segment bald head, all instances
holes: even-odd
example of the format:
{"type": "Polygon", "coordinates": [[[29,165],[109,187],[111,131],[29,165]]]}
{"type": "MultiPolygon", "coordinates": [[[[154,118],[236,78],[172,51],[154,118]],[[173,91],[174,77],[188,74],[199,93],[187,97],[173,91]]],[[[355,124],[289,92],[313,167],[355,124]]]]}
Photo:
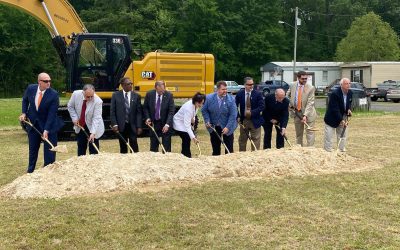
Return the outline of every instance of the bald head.
{"type": "Polygon", "coordinates": [[[43,72],[38,75],[38,83],[40,91],[43,91],[49,88],[50,88],[51,83],[51,79],[50,76],[46,73],[43,72]]]}
{"type": "Polygon", "coordinates": [[[285,97],[285,92],[282,88],[278,88],[277,90],[276,88],[275,95],[276,99],[278,102],[282,102],[285,97]]]}

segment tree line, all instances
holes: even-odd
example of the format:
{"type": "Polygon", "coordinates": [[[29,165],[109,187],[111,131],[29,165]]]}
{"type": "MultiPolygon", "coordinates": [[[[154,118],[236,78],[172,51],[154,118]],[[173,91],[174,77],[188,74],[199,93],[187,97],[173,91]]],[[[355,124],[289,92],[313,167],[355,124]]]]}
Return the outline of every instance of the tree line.
{"type": "MultiPolygon", "coordinates": [[[[375,0],[267,0],[113,0],[69,0],[76,10],[90,32],[124,33],[129,35],[135,48],[145,52],[157,50],[167,51],[212,53],[216,60],[216,80],[235,80],[242,83],[244,76],[253,76],[257,82],[260,78],[260,68],[263,64],[273,61],[291,61],[293,57],[294,25],[294,9],[298,6],[301,23],[298,29],[297,61],[341,61],[364,60],[399,60],[398,35],[400,31],[400,2],[392,0],[379,1],[375,0]],[[383,47],[388,53],[377,53],[373,55],[368,51],[383,47]],[[364,41],[364,47],[356,46],[359,41],[364,41]],[[367,39],[362,40],[362,35],[369,34],[367,39]],[[388,38],[392,41],[387,49],[388,38]],[[278,24],[282,20],[287,24],[278,24]],[[359,54],[368,54],[361,58],[359,54]],[[346,39],[352,34],[352,39],[346,39]]],[[[50,72],[58,90],[62,90],[64,86],[64,70],[52,45],[48,31],[35,19],[15,9],[0,5],[0,97],[20,96],[28,82],[34,82],[38,72],[45,71],[50,72]]]]}

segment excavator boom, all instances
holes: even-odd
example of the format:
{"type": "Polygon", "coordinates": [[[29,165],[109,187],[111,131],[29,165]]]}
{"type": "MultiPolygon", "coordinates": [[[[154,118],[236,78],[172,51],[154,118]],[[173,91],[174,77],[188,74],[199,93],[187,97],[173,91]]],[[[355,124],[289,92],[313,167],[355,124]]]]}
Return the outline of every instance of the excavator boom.
{"type": "Polygon", "coordinates": [[[19,9],[25,12],[34,17],[45,26],[49,31],[52,37],[61,36],[68,45],[72,40],[68,37],[73,34],[84,33],[88,32],[85,26],[73,8],[68,1],[64,0],[46,0],[48,1],[40,0],[0,0],[0,3],[3,3],[19,9]]]}

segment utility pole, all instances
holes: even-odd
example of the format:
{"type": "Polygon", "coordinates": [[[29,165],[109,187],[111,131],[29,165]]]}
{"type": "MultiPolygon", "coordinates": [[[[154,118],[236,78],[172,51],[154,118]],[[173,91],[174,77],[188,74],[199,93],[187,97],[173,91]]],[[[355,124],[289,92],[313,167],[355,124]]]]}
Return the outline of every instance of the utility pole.
{"type": "Polygon", "coordinates": [[[295,16],[294,27],[295,31],[294,40],[294,50],[293,67],[293,76],[295,80],[296,70],[296,62],[297,46],[297,32],[298,12],[298,7],[296,7],[295,10],[295,16]]]}

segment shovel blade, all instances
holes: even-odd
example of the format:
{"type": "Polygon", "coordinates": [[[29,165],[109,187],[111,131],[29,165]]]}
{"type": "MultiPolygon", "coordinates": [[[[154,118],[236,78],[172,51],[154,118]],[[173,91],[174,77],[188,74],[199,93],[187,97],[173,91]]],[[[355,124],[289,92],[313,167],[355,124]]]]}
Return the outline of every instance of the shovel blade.
{"type": "Polygon", "coordinates": [[[56,146],[50,149],[52,151],[62,153],[68,153],[68,150],[66,145],[60,145],[56,146]]]}

